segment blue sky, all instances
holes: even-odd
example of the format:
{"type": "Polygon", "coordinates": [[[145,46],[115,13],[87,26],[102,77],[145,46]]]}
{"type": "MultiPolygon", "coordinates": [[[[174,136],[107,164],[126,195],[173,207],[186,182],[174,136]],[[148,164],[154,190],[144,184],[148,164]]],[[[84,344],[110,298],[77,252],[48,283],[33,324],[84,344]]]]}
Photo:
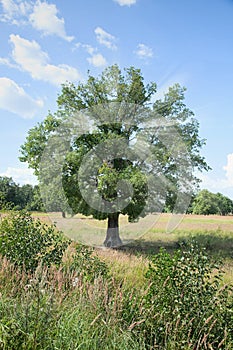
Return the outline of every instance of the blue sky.
{"type": "Polygon", "coordinates": [[[207,143],[202,152],[212,169],[209,173],[200,175],[203,181],[202,187],[214,192],[220,191],[233,199],[233,29],[233,0],[227,0],[115,0],[49,0],[45,1],[15,0],[0,0],[0,31],[1,35],[0,56],[0,176],[11,176],[19,184],[34,182],[30,170],[18,160],[20,145],[24,142],[28,130],[38,122],[42,121],[49,111],[56,111],[56,99],[62,82],[67,80],[77,82],[86,78],[88,69],[96,76],[107,66],[116,63],[121,67],[134,66],[141,69],[146,82],[155,81],[158,85],[158,97],[162,96],[169,86],[177,82],[187,87],[186,103],[194,112],[200,124],[200,136],[207,139],[207,143]]]}

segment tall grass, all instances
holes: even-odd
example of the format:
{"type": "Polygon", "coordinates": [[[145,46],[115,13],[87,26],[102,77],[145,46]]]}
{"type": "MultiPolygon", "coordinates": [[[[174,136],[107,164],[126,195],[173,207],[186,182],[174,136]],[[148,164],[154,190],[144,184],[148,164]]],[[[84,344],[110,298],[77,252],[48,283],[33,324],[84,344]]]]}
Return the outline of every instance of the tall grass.
{"type": "Polygon", "coordinates": [[[112,279],[107,281],[101,277],[97,278],[92,282],[76,277],[74,273],[65,272],[56,268],[45,269],[39,266],[33,275],[26,275],[12,266],[4,259],[0,259],[1,294],[0,305],[0,349],[110,349],[144,349],[143,342],[132,335],[126,323],[122,318],[123,298],[121,287],[112,279]]]}
{"type": "MultiPolygon", "coordinates": [[[[47,247],[44,243],[39,246],[35,236],[46,235],[48,229],[37,223],[37,229],[34,233],[34,223],[29,217],[26,222],[18,213],[14,220],[4,220],[0,228],[1,241],[8,247],[1,250],[5,257],[0,256],[0,350],[54,350],[96,349],[147,350],[157,349],[162,350],[199,350],[206,349],[219,350],[231,350],[233,342],[233,292],[231,283],[225,285],[221,268],[221,263],[217,264],[213,261],[213,254],[209,256],[207,250],[211,251],[207,239],[192,240],[197,237],[180,236],[180,240],[173,242],[172,251],[158,248],[164,243],[159,241],[153,254],[145,255],[116,250],[95,250],[73,243],[69,247],[62,259],[60,259],[60,244],[49,244],[52,250],[58,249],[59,259],[50,260],[48,265],[44,259],[39,260],[40,248],[47,257],[47,247]],[[27,240],[20,237],[20,244],[32,247],[36,244],[36,254],[31,256],[36,265],[31,266],[29,250],[26,256],[17,252],[17,242],[15,231],[19,236],[19,228],[21,235],[27,235],[27,240]],[[25,256],[29,265],[23,264],[25,256]],[[208,249],[202,247],[203,243],[208,249]]],[[[51,230],[51,241],[56,243],[57,233],[51,230]]],[[[232,243],[228,236],[222,242],[232,243]]],[[[210,244],[218,244],[214,239],[210,244]]],[[[220,260],[215,254],[214,259],[220,260]]]]}
{"type": "Polygon", "coordinates": [[[220,282],[221,274],[216,271],[216,275],[214,279],[210,276],[213,266],[208,263],[205,255],[193,251],[191,260],[191,252],[178,252],[173,256],[162,250],[149,264],[143,285],[134,287],[108,273],[107,275],[95,275],[94,279],[86,278],[85,273],[78,272],[66,265],[59,268],[54,266],[47,268],[39,265],[35,272],[29,274],[17,269],[5,259],[0,258],[0,280],[1,288],[0,311],[0,349],[18,350],[23,349],[110,349],[159,349],[163,350],[188,349],[232,349],[233,320],[232,313],[233,298],[231,289],[226,286],[220,288],[220,282]]]}

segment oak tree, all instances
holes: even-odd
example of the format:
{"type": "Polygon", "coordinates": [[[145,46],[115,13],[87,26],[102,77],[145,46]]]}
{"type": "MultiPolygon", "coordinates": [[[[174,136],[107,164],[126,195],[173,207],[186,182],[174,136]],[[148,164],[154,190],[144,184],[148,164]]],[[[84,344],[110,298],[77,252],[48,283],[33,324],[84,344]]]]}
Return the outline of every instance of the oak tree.
{"type": "Polygon", "coordinates": [[[104,244],[109,247],[119,246],[122,242],[119,235],[119,215],[127,215],[130,222],[151,213],[161,211],[165,203],[178,212],[187,205],[187,193],[198,184],[198,179],[193,175],[193,170],[209,170],[204,158],[199,153],[205,142],[199,136],[199,124],[193,113],[184,103],[185,88],[177,84],[170,88],[163,99],[156,99],[156,86],[154,82],[145,84],[141,71],[132,67],[122,70],[116,64],[104,70],[100,76],[94,77],[89,73],[86,83],[64,83],[57,101],[57,111],[53,114],[49,113],[45,120],[29,130],[27,138],[21,149],[21,161],[26,162],[33,168],[46,193],[52,197],[51,202],[62,203],[60,210],[70,209],[75,213],[90,215],[99,220],[107,219],[108,224],[106,238],[104,244]],[[55,160],[58,153],[62,154],[62,166],[58,172],[55,160]],[[48,151],[48,144],[55,140],[53,151],[48,151]],[[83,120],[91,120],[88,127],[82,125],[83,120]],[[44,155],[47,147],[47,156],[44,155]]]}

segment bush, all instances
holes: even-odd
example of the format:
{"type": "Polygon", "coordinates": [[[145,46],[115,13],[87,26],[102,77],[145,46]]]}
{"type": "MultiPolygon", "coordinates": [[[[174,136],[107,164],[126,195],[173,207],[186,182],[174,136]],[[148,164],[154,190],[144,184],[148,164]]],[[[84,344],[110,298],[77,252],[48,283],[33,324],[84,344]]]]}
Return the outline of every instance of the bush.
{"type": "Polygon", "coordinates": [[[107,264],[103,261],[97,256],[92,253],[94,253],[94,249],[90,247],[84,245],[78,244],[75,248],[75,252],[72,256],[71,260],[68,262],[67,267],[68,271],[74,273],[79,278],[92,282],[97,278],[101,276],[102,277],[106,277],[108,273],[108,269],[107,264]]]}
{"type": "Polygon", "coordinates": [[[35,220],[27,213],[22,211],[20,212],[14,212],[1,220],[0,227],[0,254],[16,265],[21,267],[28,271],[34,271],[39,263],[49,266],[52,264],[60,265],[64,252],[71,241],[64,237],[62,233],[57,231],[55,226],[49,226],[40,222],[39,220],[35,220]]]}
{"type": "Polygon", "coordinates": [[[142,325],[145,336],[149,345],[161,349],[231,349],[225,345],[230,344],[232,340],[233,329],[232,306],[232,294],[229,287],[224,287],[220,288],[221,282],[221,273],[218,267],[210,261],[204,249],[192,242],[187,245],[184,251],[179,250],[172,256],[163,249],[156,255],[151,260],[146,276],[150,284],[147,292],[144,298],[144,309],[143,313],[145,321],[142,325]]]}

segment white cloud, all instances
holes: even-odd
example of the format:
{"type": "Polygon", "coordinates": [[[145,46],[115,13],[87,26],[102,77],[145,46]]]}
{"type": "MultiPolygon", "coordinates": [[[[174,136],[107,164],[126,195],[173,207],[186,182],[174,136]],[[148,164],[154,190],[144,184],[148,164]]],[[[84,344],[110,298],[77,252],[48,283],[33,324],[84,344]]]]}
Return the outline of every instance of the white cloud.
{"type": "Polygon", "coordinates": [[[19,35],[15,35],[11,34],[10,37],[10,41],[13,45],[13,49],[12,54],[13,58],[22,70],[26,71],[35,79],[44,81],[49,82],[55,85],[59,85],[67,80],[70,81],[75,81],[80,79],[80,75],[76,68],[63,64],[55,65],[49,64],[49,57],[47,53],[42,50],[39,44],[35,41],[30,41],[20,37],[19,35]]]}
{"type": "Polygon", "coordinates": [[[149,47],[144,44],[140,43],[139,45],[138,43],[137,50],[135,51],[136,55],[141,59],[145,59],[154,57],[153,56],[153,50],[149,47]]]}
{"type": "Polygon", "coordinates": [[[227,195],[231,197],[233,196],[233,153],[227,155],[227,165],[223,167],[223,170],[225,170],[225,176],[222,178],[211,178],[210,175],[206,175],[200,174],[198,177],[202,180],[201,187],[202,188],[206,188],[210,190],[210,191],[217,192],[225,193],[227,195]]]}
{"type": "Polygon", "coordinates": [[[114,42],[116,41],[116,38],[112,35],[104,30],[100,27],[97,27],[95,30],[96,38],[97,40],[100,44],[105,46],[110,49],[115,50],[117,48],[114,42]]]}
{"type": "Polygon", "coordinates": [[[41,31],[42,31],[44,35],[56,35],[70,42],[75,38],[71,36],[67,36],[65,29],[65,22],[63,18],[58,18],[57,13],[58,15],[58,10],[55,4],[49,4],[46,2],[37,1],[29,18],[29,20],[32,25],[36,30],[41,31]]]}
{"type": "Polygon", "coordinates": [[[102,54],[98,53],[97,54],[93,54],[91,57],[87,58],[88,62],[94,66],[97,67],[102,67],[106,65],[107,63],[106,59],[104,58],[102,54]]]}
{"type": "Polygon", "coordinates": [[[135,2],[138,0],[113,0],[116,2],[121,6],[130,6],[137,3],[135,2]]]}
{"type": "Polygon", "coordinates": [[[0,108],[11,112],[19,115],[24,118],[31,118],[36,114],[39,109],[43,107],[43,101],[39,99],[37,100],[32,98],[25,92],[23,88],[18,85],[12,80],[3,76],[0,80],[0,108]]]}
{"type": "Polygon", "coordinates": [[[41,1],[39,0],[35,1],[17,0],[0,0],[1,6],[2,4],[3,13],[0,17],[1,20],[7,22],[18,25],[27,24],[31,24],[33,28],[41,32],[45,35],[56,35],[69,42],[75,38],[72,36],[67,36],[65,28],[65,22],[64,18],[58,18],[58,10],[55,4],[50,4],[45,1],[41,1]]]}
{"type": "Polygon", "coordinates": [[[226,171],[226,176],[227,182],[229,186],[233,186],[233,153],[227,155],[227,165],[222,168],[226,171]]]}
{"type": "Polygon", "coordinates": [[[26,22],[27,17],[30,12],[32,8],[32,7],[31,3],[27,1],[17,0],[0,0],[3,10],[3,14],[1,17],[2,20],[11,22],[12,24],[16,24],[18,25],[26,22]]]}
{"type": "Polygon", "coordinates": [[[38,183],[36,178],[33,174],[33,169],[21,168],[8,167],[6,171],[2,173],[0,173],[0,177],[1,176],[11,177],[14,181],[16,183],[21,185],[28,184],[35,185],[38,183]]]}
{"type": "Polygon", "coordinates": [[[88,63],[96,67],[102,67],[107,65],[107,61],[104,56],[100,53],[99,54],[97,48],[95,48],[88,44],[77,43],[75,46],[77,48],[82,48],[91,56],[87,58],[88,63]]]}
{"type": "Polygon", "coordinates": [[[7,58],[0,57],[0,64],[5,65],[11,68],[18,68],[18,66],[10,62],[11,61],[7,58]]]}
{"type": "Polygon", "coordinates": [[[15,1],[11,0],[1,0],[0,2],[2,6],[4,14],[5,19],[11,19],[15,16],[21,15],[20,9],[18,4],[15,1]]]}
{"type": "Polygon", "coordinates": [[[196,176],[201,180],[201,184],[200,185],[202,189],[207,189],[211,191],[217,192],[220,184],[221,181],[222,183],[222,178],[221,180],[219,179],[217,180],[213,178],[209,175],[206,175],[201,173],[196,176]]]}
{"type": "Polygon", "coordinates": [[[92,47],[92,46],[87,44],[83,44],[82,47],[91,55],[92,55],[98,50],[96,48],[92,47]]]}

